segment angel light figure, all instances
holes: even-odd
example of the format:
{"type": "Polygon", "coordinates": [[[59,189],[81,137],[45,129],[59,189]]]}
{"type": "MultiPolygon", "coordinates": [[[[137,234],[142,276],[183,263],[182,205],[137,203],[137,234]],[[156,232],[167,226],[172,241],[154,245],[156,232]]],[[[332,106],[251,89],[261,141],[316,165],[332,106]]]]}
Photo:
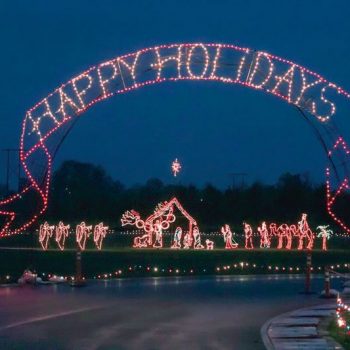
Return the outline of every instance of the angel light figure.
{"type": "Polygon", "coordinates": [[[56,225],[55,235],[55,239],[58,246],[60,250],[64,250],[65,241],[69,234],[70,225],[64,225],[64,224],[61,220],[57,226],[56,225]]]}
{"type": "Polygon", "coordinates": [[[43,250],[47,250],[48,246],[49,239],[52,237],[55,226],[50,226],[47,221],[44,224],[40,225],[39,232],[39,241],[41,245],[43,250]]]}
{"type": "Polygon", "coordinates": [[[76,241],[81,251],[85,250],[87,240],[91,234],[92,229],[92,225],[87,226],[85,222],[81,222],[80,224],[76,226],[76,241]]]}

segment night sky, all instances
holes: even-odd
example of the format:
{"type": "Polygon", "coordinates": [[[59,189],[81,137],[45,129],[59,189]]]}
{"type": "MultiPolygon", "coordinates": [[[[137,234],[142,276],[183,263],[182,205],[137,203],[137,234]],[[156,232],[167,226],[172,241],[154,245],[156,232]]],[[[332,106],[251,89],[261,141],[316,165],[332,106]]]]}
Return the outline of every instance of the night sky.
{"type": "MultiPolygon", "coordinates": [[[[22,1],[11,0],[0,3],[1,70],[0,89],[0,148],[18,147],[22,120],[26,111],[62,83],[96,63],[149,46],[177,42],[222,42],[263,50],[294,61],[318,73],[350,91],[350,4],[346,1],[169,1],[165,0],[129,1],[22,1]]],[[[178,82],[152,86],[112,98],[95,106],[83,115],[63,145],[56,159],[55,168],[66,158],[103,165],[113,177],[128,185],[143,182],[154,176],[166,182],[174,181],[170,171],[171,162],[177,157],[182,163],[184,169],[178,181],[200,185],[209,182],[224,188],[232,182],[228,174],[235,172],[247,172],[249,182],[257,180],[273,184],[282,172],[309,173],[315,182],[323,181],[325,162],[325,156],[311,129],[294,108],[273,96],[237,86],[210,82],[178,82]]],[[[4,154],[1,154],[0,182],[4,177],[4,154]]]]}

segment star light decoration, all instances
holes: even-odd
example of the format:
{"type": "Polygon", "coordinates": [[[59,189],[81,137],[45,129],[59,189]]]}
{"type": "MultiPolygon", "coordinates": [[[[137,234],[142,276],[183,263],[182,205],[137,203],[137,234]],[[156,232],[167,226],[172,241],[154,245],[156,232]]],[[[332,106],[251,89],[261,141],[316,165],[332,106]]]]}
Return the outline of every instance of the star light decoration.
{"type": "Polygon", "coordinates": [[[171,170],[172,169],[173,176],[176,177],[179,172],[180,172],[182,167],[180,163],[177,158],[172,162],[171,170]]]}

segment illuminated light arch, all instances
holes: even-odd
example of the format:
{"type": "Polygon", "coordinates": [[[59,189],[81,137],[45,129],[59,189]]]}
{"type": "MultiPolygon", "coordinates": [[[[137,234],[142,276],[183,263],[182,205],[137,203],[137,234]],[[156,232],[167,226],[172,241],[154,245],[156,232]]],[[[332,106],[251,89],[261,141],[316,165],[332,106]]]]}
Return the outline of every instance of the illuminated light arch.
{"type": "MultiPolygon", "coordinates": [[[[20,143],[20,158],[27,180],[27,185],[18,193],[0,202],[0,215],[5,219],[0,231],[0,236],[18,233],[29,227],[47,210],[53,160],[60,145],[76,119],[80,115],[93,105],[114,95],[125,93],[146,86],[168,81],[172,82],[189,80],[216,81],[231,84],[237,84],[266,92],[282,99],[296,107],[316,129],[319,124],[327,125],[332,123],[337,111],[335,99],[341,97],[349,100],[350,94],[340,87],[296,63],[268,53],[228,44],[208,43],[186,43],[156,46],[144,49],[112,59],[91,67],[59,87],[27,111],[24,119],[20,143]],[[27,197],[34,198],[33,201],[40,204],[39,208],[26,216],[19,212],[15,204],[27,197]]],[[[348,181],[349,173],[336,167],[333,157],[329,156],[336,180],[333,188],[340,188],[339,179],[343,178],[348,181]]],[[[327,152],[336,142],[333,132],[320,140],[327,152]]],[[[350,231],[347,225],[332,213],[332,203],[327,198],[327,207],[331,215],[348,233],[350,231]]],[[[327,194],[332,193],[331,182],[327,181],[327,194]]]]}

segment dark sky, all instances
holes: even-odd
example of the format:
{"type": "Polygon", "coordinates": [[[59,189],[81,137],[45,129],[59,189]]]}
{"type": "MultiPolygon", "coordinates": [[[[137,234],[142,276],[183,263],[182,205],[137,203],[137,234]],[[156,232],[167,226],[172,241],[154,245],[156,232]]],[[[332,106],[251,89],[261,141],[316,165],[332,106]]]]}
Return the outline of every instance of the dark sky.
{"type": "MultiPolygon", "coordinates": [[[[133,1],[89,1],[85,0],[37,1],[12,1],[1,1],[0,9],[1,67],[0,92],[0,148],[18,147],[21,124],[25,111],[62,83],[94,64],[142,48],[159,44],[177,42],[215,42],[230,43],[266,51],[291,60],[313,70],[350,91],[350,20],[350,4],[346,1],[179,1],[155,0],[133,1]]],[[[211,182],[221,187],[230,185],[230,172],[247,172],[249,181],[260,180],[272,184],[282,172],[309,172],[314,181],[323,181],[325,156],[312,131],[294,108],[274,97],[242,87],[204,82],[185,82],[157,85],[115,97],[95,106],[82,116],[60,150],[55,163],[56,168],[65,158],[102,164],[112,176],[129,185],[157,177],[167,182],[174,181],[170,173],[170,163],[178,157],[184,166],[180,182],[200,184],[211,182]]],[[[0,181],[3,177],[4,168],[2,159],[0,181]]]]}

